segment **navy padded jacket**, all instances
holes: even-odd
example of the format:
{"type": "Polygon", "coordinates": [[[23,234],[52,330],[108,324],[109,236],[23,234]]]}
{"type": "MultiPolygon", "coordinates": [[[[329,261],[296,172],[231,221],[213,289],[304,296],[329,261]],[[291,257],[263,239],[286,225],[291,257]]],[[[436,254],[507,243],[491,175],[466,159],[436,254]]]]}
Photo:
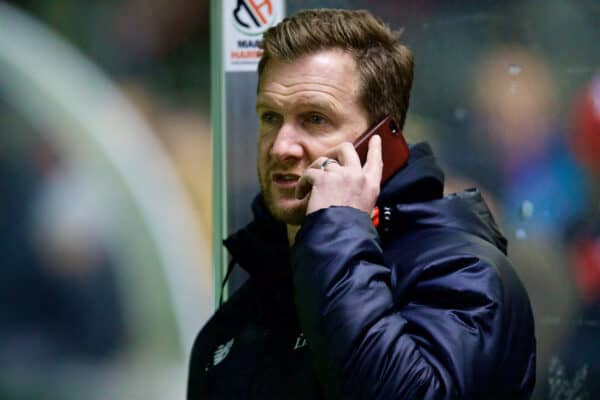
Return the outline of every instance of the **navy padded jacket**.
{"type": "Polygon", "coordinates": [[[254,204],[255,220],[224,242],[236,261],[250,273],[250,279],[211,319],[199,334],[192,353],[187,399],[322,399],[528,399],[532,393],[535,381],[535,343],[533,319],[527,294],[506,256],[506,243],[477,189],[442,197],[443,175],[426,143],[412,146],[410,162],[384,186],[378,200],[382,222],[377,230],[366,213],[349,207],[331,207],[308,215],[292,248],[288,249],[284,226],[274,221],[266,211],[259,196],[254,204]]]}

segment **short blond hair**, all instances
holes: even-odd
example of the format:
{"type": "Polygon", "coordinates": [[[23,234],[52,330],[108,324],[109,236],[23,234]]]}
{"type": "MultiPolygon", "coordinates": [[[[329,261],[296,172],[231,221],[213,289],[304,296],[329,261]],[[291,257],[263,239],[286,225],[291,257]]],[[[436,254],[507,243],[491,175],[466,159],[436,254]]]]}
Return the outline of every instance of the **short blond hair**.
{"type": "Polygon", "coordinates": [[[326,49],[339,48],[353,55],[360,75],[359,100],[369,115],[369,123],[373,124],[388,115],[394,116],[402,127],[405,121],[413,78],[414,59],[411,51],[399,42],[400,33],[394,32],[380,20],[365,10],[321,9],[304,10],[286,19],[265,32],[261,46],[263,53],[258,66],[259,81],[267,63],[271,59],[287,62],[292,62],[302,56],[326,49]]]}

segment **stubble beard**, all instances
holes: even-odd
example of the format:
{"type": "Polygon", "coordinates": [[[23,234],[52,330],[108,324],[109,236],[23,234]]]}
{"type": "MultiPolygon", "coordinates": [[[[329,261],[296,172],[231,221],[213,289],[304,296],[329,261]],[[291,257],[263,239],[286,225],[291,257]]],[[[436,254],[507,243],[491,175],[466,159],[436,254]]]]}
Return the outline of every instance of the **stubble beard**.
{"type": "Polygon", "coordinates": [[[287,207],[283,207],[277,204],[276,196],[273,192],[273,188],[267,172],[262,170],[259,166],[258,173],[261,192],[265,205],[270,213],[275,219],[288,225],[301,225],[305,217],[307,202],[306,200],[301,202],[294,202],[298,205],[287,207]]]}

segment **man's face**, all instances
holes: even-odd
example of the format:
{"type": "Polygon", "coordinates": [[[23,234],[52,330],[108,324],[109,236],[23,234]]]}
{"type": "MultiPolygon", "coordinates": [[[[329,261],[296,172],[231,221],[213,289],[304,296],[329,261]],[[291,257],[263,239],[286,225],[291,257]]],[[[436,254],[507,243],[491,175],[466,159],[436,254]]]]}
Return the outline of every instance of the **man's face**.
{"type": "Polygon", "coordinates": [[[256,108],[259,119],[258,159],[258,171],[262,194],[269,210],[275,218],[289,225],[300,225],[304,217],[308,196],[302,200],[296,199],[294,195],[299,178],[312,162],[340,143],[347,141],[352,142],[368,128],[368,118],[366,110],[359,104],[359,76],[355,61],[351,55],[338,49],[329,49],[306,55],[291,63],[269,60],[260,79],[256,108]]]}

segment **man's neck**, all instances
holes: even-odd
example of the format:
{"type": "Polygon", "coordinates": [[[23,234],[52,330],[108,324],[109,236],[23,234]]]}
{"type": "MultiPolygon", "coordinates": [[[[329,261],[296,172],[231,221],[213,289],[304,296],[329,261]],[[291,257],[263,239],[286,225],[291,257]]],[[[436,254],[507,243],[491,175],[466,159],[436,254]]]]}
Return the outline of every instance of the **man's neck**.
{"type": "Polygon", "coordinates": [[[296,235],[300,228],[300,225],[286,225],[287,229],[288,243],[291,248],[294,244],[296,235]]]}

